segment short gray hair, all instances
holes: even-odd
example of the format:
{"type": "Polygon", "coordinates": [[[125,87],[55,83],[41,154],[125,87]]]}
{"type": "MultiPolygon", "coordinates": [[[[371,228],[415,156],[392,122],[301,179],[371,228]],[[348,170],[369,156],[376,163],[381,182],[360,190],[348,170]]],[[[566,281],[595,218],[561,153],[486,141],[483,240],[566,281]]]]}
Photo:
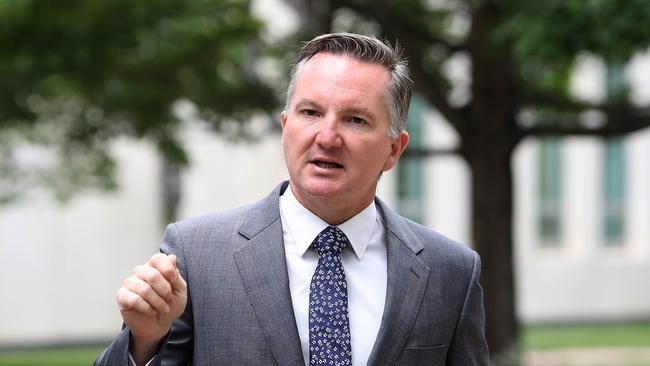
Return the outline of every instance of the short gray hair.
{"type": "Polygon", "coordinates": [[[286,101],[285,110],[289,110],[295,87],[297,74],[305,63],[318,53],[323,52],[350,56],[361,61],[383,66],[391,74],[384,97],[389,114],[390,125],[389,135],[394,138],[398,136],[400,132],[406,129],[408,110],[412,94],[411,90],[412,82],[409,76],[407,62],[402,56],[402,48],[396,43],[394,47],[388,42],[372,37],[349,33],[333,33],[321,35],[305,43],[301,49],[291,71],[286,101]]]}

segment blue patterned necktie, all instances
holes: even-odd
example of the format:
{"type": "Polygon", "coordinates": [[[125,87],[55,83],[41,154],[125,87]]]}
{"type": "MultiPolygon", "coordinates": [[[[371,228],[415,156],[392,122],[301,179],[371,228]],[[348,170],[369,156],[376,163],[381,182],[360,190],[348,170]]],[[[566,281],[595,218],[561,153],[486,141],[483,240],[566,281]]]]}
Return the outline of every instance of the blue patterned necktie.
{"type": "Polygon", "coordinates": [[[341,251],[349,244],[348,237],[337,227],[329,226],[320,233],[312,243],[319,255],[319,261],[310,285],[309,308],[309,334],[310,366],[321,365],[351,365],[351,347],[348,314],[347,284],[341,258],[341,251]]]}

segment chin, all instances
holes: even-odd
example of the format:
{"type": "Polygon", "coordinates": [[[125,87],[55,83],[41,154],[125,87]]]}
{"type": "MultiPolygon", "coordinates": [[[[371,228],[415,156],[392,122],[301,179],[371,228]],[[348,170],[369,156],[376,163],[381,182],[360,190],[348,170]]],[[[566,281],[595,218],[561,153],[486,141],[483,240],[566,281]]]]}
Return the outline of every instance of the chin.
{"type": "Polygon", "coordinates": [[[302,189],[304,193],[314,196],[318,197],[327,198],[333,198],[339,195],[343,192],[343,185],[337,182],[325,181],[326,182],[315,180],[317,181],[312,180],[302,185],[302,189]]]}

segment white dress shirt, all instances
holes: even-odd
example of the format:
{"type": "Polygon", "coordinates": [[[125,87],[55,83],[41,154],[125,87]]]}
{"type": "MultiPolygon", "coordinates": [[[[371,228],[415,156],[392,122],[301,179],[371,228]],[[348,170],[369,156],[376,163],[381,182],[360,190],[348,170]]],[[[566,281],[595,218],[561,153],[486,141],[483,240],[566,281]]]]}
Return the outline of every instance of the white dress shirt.
{"type": "MultiPolygon", "coordinates": [[[[351,335],[352,365],[366,365],[376,339],[381,322],[385,303],[387,283],[387,256],[384,225],[373,201],[368,207],[338,227],[347,235],[351,245],[342,251],[342,262],[346,276],[348,292],[348,309],[351,335]]],[[[291,296],[305,363],[309,366],[309,291],[311,280],[318,263],[318,254],[310,245],[320,232],[329,225],[297,202],[289,186],[280,198],[280,209],[291,296]]]]}

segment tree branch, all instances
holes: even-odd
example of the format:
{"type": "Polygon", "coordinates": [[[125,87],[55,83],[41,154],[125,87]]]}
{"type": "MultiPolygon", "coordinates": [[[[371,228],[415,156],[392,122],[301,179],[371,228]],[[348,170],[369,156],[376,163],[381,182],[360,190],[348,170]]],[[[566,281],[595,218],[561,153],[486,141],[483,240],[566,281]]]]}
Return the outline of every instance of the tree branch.
{"type": "Polygon", "coordinates": [[[434,157],[454,155],[458,155],[460,152],[458,148],[434,148],[417,147],[413,148],[407,148],[402,155],[406,158],[421,158],[434,157]]]}
{"type": "Polygon", "coordinates": [[[426,30],[419,27],[413,22],[408,22],[389,11],[386,11],[386,6],[379,6],[375,3],[367,6],[362,6],[356,2],[352,1],[347,1],[343,6],[348,8],[365,17],[375,19],[385,27],[398,28],[404,33],[408,34],[408,38],[416,38],[420,41],[432,45],[439,45],[445,48],[450,54],[458,51],[462,51],[466,49],[463,44],[454,44],[440,37],[436,37],[426,30]]]}
{"type": "Polygon", "coordinates": [[[458,109],[451,106],[448,102],[445,93],[432,82],[431,81],[432,78],[428,76],[426,70],[418,63],[410,63],[409,66],[414,79],[422,81],[415,86],[426,98],[447,120],[457,131],[462,131],[465,119],[462,115],[462,109],[458,109]]]}
{"type": "MultiPolygon", "coordinates": [[[[572,97],[556,93],[551,93],[540,90],[529,90],[524,91],[520,105],[524,105],[547,107],[564,111],[568,111],[579,112],[587,110],[599,110],[608,114],[622,114],[629,113],[634,110],[630,105],[618,102],[592,102],[576,99],[572,97]]],[[[644,109],[649,110],[650,106],[644,108],[640,108],[636,111],[641,113],[644,109]]]]}
{"type": "Polygon", "coordinates": [[[590,109],[596,109],[597,104],[579,100],[563,95],[556,93],[551,93],[539,90],[533,90],[529,89],[524,91],[521,100],[521,105],[531,105],[535,106],[540,105],[547,107],[555,108],[565,110],[580,111],[590,109]]]}
{"type": "Polygon", "coordinates": [[[569,135],[580,136],[601,136],[606,137],[623,135],[638,131],[645,128],[650,127],[650,106],[641,108],[628,108],[623,110],[621,106],[606,108],[601,109],[606,115],[607,119],[603,125],[595,127],[583,126],[578,124],[553,126],[556,121],[540,122],[536,123],[537,126],[529,128],[522,128],[522,133],[527,136],[565,136],[569,135]]]}
{"type": "Polygon", "coordinates": [[[548,109],[552,111],[557,111],[561,112],[556,120],[536,121],[532,127],[520,127],[522,134],[526,136],[532,135],[541,136],[555,135],[610,136],[624,135],[650,126],[650,105],[642,107],[633,107],[626,103],[614,102],[607,102],[597,103],[578,100],[574,98],[559,94],[554,94],[539,90],[527,90],[524,94],[521,105],[535,108],[548,109]],[[601,112],[605,117],[602,125],[595,124],[591,126],[587,124],[581,125],[579,121],[579,113],[589,111],[601,112]],[[560,116],[564,113],[569,113],[572,120],[567,122],[565,117],[560,116]]]}

